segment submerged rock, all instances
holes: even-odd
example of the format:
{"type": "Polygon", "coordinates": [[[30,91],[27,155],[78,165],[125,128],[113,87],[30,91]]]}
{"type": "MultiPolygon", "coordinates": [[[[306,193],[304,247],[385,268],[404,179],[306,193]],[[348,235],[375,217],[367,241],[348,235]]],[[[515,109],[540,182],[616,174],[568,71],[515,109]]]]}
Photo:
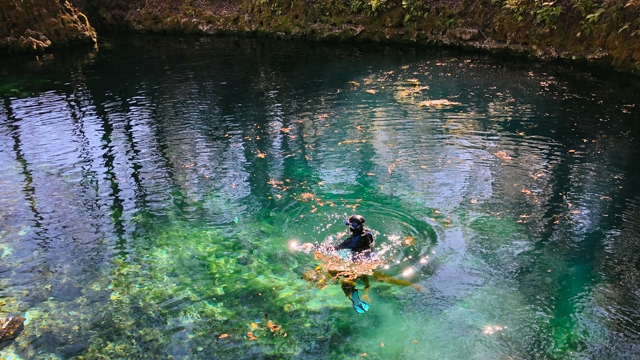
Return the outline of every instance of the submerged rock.
{"type": "Polygon", "coordinates": [[[12,340],[16,338],[22,330],[25,319],[24,317],[16,316],[14,317],[4,318],[0,318],[0,348],[4,347],[4,342],[12,340]]]}

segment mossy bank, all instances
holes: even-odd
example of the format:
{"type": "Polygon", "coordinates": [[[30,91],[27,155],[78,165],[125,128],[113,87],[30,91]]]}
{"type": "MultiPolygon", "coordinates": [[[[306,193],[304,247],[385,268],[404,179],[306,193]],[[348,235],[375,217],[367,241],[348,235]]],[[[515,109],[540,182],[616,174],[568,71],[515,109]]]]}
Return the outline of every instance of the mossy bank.
{"type": "MultiPolygon", "coordinates": [[[[101,32],[110,30],[173,33],[213,34],[218,33],[239,33],[264,34],[284,38],[302,38],[326,41],[345,41],[350,40],[448,45],[525,55],[545,59],[559,58],[594,63],[640,74],[640,0],[569,0],[553,1],[517,0],[314,0],[235,0],[228,2],[201,0],[112,0],[107,2],[94,0],[77,0],[72,7],[87,14],[90,23],[101,32]]],[[[5,25],[0,36],[7,38],[7,30],[5,25]]],[[[76,15],[82,25],[83,14],[76,15]]],[[[28,22],[36,17],[24,18],[28,22]]],[[[47,35],[55,46],[56,41],[47,35]]],[[[71,42],[68,37],[61,40],[71,42]]]]}

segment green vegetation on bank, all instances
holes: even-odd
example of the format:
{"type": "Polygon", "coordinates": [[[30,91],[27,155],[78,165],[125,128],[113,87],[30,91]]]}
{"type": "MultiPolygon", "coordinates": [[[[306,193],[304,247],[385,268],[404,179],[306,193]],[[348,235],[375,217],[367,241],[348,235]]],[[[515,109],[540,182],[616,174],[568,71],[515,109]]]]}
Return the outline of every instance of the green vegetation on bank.
{"type": "MultiPolygon", "coordinates": [[[[549,1],[539,0],[319,0],[260,0],[236,1],[116,0],[108,2],[89,0],[75,0],[75,7],[86,13],[91,24],[101,31],[117,30],[152,32],[206,34],[223,33],[249,33],[266,34],[284,38],[304,38],[335,41],[356,40],[450,45],[530,55],[539,58],[560,58],[593,62],[623,70],[640,72],[640,2],[636,0],[618,0],[608,1],[576,0],[549,1]]],[[[56,37],[46,32],[56,32],[54,26],[37,33],[38,39],[31,40],[28,25],[19,26],[25,40],[19,40],[20,34],[6,26],[0,30],[0,48],[16,47],[42,51],[49,45],[45,42],[56,37]]],[[[84,15],[65,2],[58,23],[68,26],[69,21],[62,19],[72,13],[81,28],[84,15]]],[[[6,9],[3,17],[34,22],[41,18],[12,16],[12,11],[32,11],[45,0],[34,0],[29,9],[6,9]]],[[[68,36],[58,43],[72,43],[75,36],[68,36]]]]}

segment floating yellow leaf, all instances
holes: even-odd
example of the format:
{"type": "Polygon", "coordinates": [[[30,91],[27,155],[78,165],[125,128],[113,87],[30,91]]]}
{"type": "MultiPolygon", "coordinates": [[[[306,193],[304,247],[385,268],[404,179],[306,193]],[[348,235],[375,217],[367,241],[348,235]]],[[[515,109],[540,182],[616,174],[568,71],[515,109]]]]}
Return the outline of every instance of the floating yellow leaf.
{"type": "Polygon", "coordinates": [[[437,100],[430,100],[419,102],[418,105],[422,107],[438,107],[447,106],[462,105],[462,104],[458,102],[454,102],[444,99],[441,99],[437,100]]]}
{"type": "Polygon", "coordinates": [[[251,323],[251,327],[254,329],[257,329],[258,327],[259,326],[255,323],[251,323]]]}
{"type": "Polygon", "coordinates": [[[494,153],[494,155],[502,159],[506,160],[510,160],[512,159],[505,151],[501,151],[501,152],[494,153]]]}
{"type": "Polygon", "coordinates": [[[229,336],[228,334],[222,334],[218,337],[221,338],[225,338],[229,336]]]}
{"type": "Polygon", "coordinates": [[[355,86],[359,86],[360,84],[354,81],[349,81],[348,83],[353,85],[355,86]]]}
{"type": "Polygon", "coordinates": [[[410,236],[406,236],[408,237],[404,237],[404,243],[406,246],[410,246],[414,245],[416,239],[410,236]]]}

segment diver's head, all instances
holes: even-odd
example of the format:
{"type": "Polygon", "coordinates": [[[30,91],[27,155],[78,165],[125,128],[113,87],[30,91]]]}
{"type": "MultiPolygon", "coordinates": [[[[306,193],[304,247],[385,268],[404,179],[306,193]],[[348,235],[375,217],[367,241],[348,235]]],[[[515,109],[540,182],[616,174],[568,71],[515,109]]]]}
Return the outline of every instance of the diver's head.
{"type": "Polygon", "coordinates": [[[364,217],[360,215],[353,215],[344,223],[350,228],[351,232],[356,233],[362,233],[364,229],[363,225],[365,221],[364,217]]]}

